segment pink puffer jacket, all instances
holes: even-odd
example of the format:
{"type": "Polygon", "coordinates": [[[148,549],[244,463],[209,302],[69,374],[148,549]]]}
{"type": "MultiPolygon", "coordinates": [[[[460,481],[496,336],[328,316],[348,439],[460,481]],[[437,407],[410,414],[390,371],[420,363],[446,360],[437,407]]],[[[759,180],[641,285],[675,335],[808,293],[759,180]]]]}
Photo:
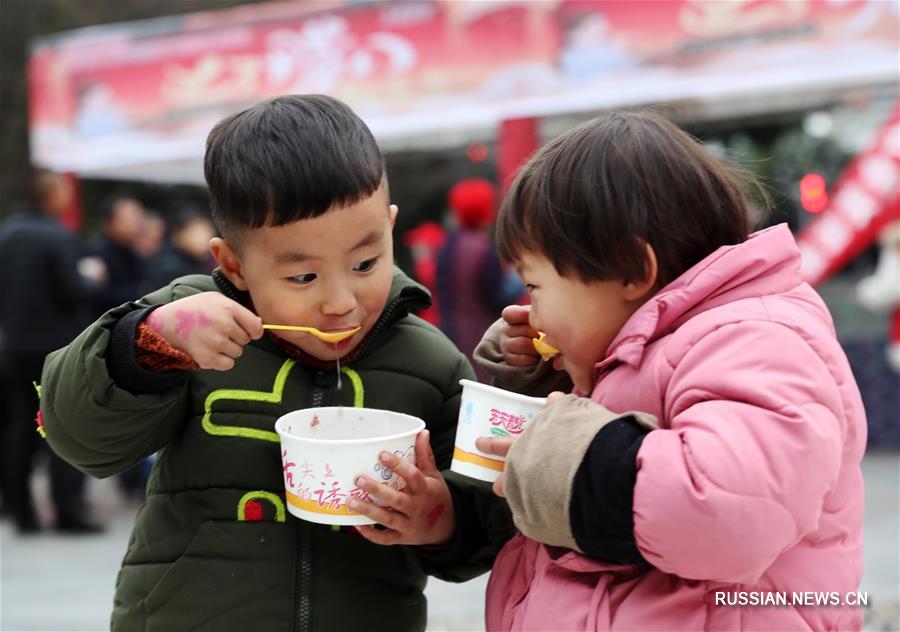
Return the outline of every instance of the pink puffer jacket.
{"type": "MultiPolygon", "coordinates": [[[[804,606],[717,605],[716,591],[729,591],[734,599],[768,599],[781,592],[791,601],[795,592],[829,592],[841,600],[859,587],[862,570],[863,484],[860,465],[866,442],[865,412],[848,363],[837,342],[831,319],[820,297],[800,278],[800,255],[788,227],[781,225],[755,234],[744,244],[720,248],[658,293],[629,319],[596,369],[592,400],[613,411],[643,410],[656,416],[661,428],[648,433],[639,448],[633,500],[634,536],[639,551],[652,568],[608,564],[571,550],[543,545],[520,535],[508,543],[496,561],[486,597],[488,630],[840,630],[861,628],[861,611],[852,605],[804,606]]],[[[549,457],[542,467],[554,467],[549,457]]]]}

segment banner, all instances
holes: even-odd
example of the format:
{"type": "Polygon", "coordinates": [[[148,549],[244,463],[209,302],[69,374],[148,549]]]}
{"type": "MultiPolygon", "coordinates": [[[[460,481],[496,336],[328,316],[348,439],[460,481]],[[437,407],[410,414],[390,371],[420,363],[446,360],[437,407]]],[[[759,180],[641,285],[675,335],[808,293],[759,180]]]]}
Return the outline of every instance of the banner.
{"type": "Polygon", "coordinates": [[[898,3],[875,0],[651,0],[641,1],[422,0],[368,3],[303,1],[247,5],[235,9],[80,29],[36,41],[29,64],[31,135],[34,162],[88,175],[194,180],[199,177],[198,161],[208,129],[221,117],[267,97],[288,93],[328,93],[346,101],[369,123],[380,142],[390,147],[427,146],[468,135],[485,136],[502,120],[678,100],[741,99],[770,92],[789,94],[823,86],[864,85],[896,78],[898,3]],[[189,174],[170,168],[180,160],[192,166],[189,174]]]}
{"type": "Polygon", "coordinates": [[[898,104],[869,147],[854,158],[834,186],[829,206],[801,230],[796,239],[802,255],[802,270],[805,280],[815,286],[825,280],[874,243],[883,228],[889,224],[900,220],[900,104],[898,104]]]}

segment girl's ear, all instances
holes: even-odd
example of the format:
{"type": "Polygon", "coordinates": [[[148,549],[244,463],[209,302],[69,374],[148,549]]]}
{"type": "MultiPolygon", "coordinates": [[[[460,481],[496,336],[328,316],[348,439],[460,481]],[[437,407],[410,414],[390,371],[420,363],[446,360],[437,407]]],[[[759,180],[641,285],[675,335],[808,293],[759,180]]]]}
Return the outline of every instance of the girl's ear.
{"type": "Polygon", "coordinates": [[[657,258],[654,250],[650,244],[640,239],[639,240],[644,252],[645,267],[646,273],[645,278],[638,280],[626,283],[624,287],[624,296],[626,300],[631,301],[641,300],[648,298],[648,294],[654,290],[658,277],[658,269],[657,258]]]}
{"type": "Polygon", "coordinates": [[[215,237],[210,242],[210,252],[227,279],[236,287],[242,291],[247,291],[248,287],[242,269],[242,263],[235,249],[225,240],[219,237],[215,237]]]}

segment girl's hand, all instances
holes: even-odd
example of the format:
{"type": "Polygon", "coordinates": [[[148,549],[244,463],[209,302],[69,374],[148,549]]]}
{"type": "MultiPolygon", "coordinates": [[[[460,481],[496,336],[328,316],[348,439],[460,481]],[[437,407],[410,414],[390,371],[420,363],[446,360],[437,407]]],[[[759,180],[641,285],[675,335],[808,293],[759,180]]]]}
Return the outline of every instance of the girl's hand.
{"type": "MultiPolygon", "coordinates": [[[[475,444],[477,449],[487,454],[491,454],[496,456],[505,457],[517,438],[511,437],[480,436],[476,438],[475,444]]],[[[492,488],[495,494],[504,498],[504,477],[502,473],[492,486],[492,488]]]]}
{"type": "Polygon", "coordinates": [[[372,503],[355,499],[348,501],[349,508],[369,517],[388,529],[379,531],[372,526],[356,527],[359,533],[369,541],[384,545],[402,544],[415,545],[430,545],[443,544],[450,540],[455,528],[453,504],[447,484],[437,467],[429,441],[430,433],[426,429],[417,436],[415,465],[386,452],[380,453],[381,464],[391,469],[405,480],[406,486],[402,491],[397,491],[362,474],[356,481],[356,485],[385,506],[380,507],[372,503]]]}
{"type": "Polygon", "coordinates": [[[500,348],[506,363],[511,366],[524,367],[535,365],[540,357],[533,345],[533,339],[538,337],[539,333],[529,324],[530,306],[511,305],[504,308],[501,315],[504,321],[504,325],[501,331],[500,348]]]}
{"type": "Polygon", "coordinates": [[[147,325],[174,347],[186,353],[204,369],[230,370],[234,365],[235,359],[241,356],[246,344],[263,336],[262,319],[245,307],[217,292],[205,292],[174,301],[152,311],[146,320],[147,325]]]}
{"type": "MultiPolygon", "coordinates": [[[[516,438],[508,437],[483,436],[476,438],[476,445],[477,449],[483,452],[497,456],[506,457],[516,438]]],[[[496,495],[504,497],[504,476],[501,474],[499,478],[493,483],[493,490],[496,495]]],[[[554,391],[547,396],[547,407],[552,406],[561,398],[565,396],[565,393],[558,391],[554,391]]]]}

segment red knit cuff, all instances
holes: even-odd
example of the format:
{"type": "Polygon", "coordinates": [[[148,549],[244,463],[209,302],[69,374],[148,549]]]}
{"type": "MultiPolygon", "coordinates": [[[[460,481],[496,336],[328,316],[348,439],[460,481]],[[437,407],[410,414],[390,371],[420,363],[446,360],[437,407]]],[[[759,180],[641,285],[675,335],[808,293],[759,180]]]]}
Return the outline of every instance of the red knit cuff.
{"type": "Polygon", "coordinates": [[[155,372],[160,372],[174,370],[199,370],[199,366],[188,354],[174,347],[155,331],[145,322],[141,322],[138,327],[135,341],[136,359],[142,368],[155,372]]]}

